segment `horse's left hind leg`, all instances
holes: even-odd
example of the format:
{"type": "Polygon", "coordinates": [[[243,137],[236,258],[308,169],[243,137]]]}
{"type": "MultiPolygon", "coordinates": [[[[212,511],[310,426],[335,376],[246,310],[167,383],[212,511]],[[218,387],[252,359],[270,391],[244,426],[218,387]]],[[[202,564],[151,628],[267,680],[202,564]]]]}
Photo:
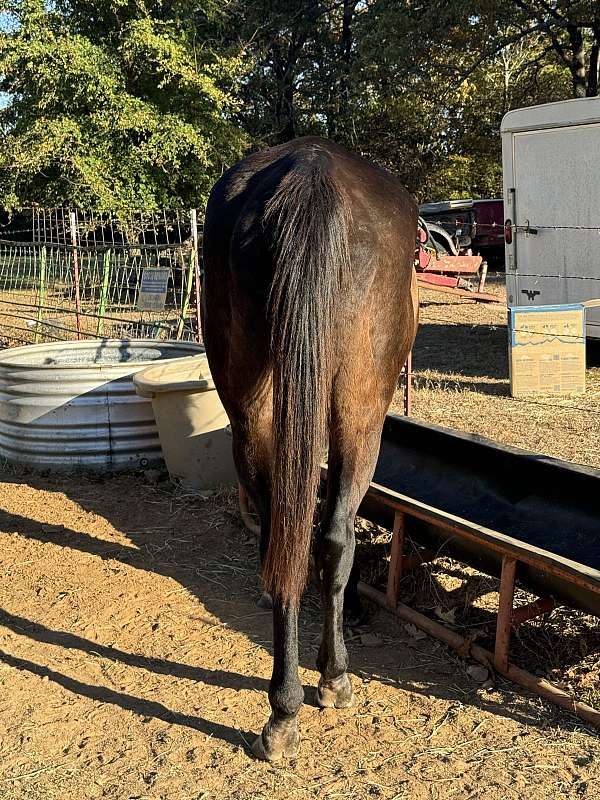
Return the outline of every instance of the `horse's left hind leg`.
{"type": "Polygon", "coordinates": [[[323,707],[346,707],[352,704],[353,696],[351,683],[347,674],[348,658],[343,636],[343,614],[344,592],[352,569],[355,545],[354,523],[356,512],[372,476],[379,448],[381,425],[374,419],[370,425],[363,419],[359,429],[344,430],[342,426],[332,431],[329,455],[327,504],[323,521],[315,543],[316,569],[320,573],[323,616],[323,635],[317,658],[317,666],[321,674],[317,692],[317,702],[323,707]]]}
{"type": "Polygon", "coordinates": [[[299,750],[300,737],[297,715],[304,698],[304,692],[298,676],[298,648],[297,635],[298,611],[296,607],[283,604],[276,598],[273,603],[273,671],[268,693],[272,711],[270,717],[261,734],[255,741],[252,748],[255,756],[265,760],[276,761],[284,757],[293,758],[299,750]]]}
{"type": "MultiPolygon", "coordinates": [[[[254,754],[259,758],[271,761],[293,757],[298,753],[300,739],[297,715],[304,698],[304,693],[298,677],[298,650],[297,637],[298,609],[274,599],[273,604],[273,672],[269,688],[271,715],[261,734],[255,741],[252,748],[254,754]]],[[[271,431],[268,411],[262,405],[259,410],[254,409],[236,424],[232,424],[234,455],[239,477],[246,493],[258,513],[261,525],[260,546],[261,564],[265,557],[268,546],[270,525],[269,449],[267,432],[271,431]]]]}

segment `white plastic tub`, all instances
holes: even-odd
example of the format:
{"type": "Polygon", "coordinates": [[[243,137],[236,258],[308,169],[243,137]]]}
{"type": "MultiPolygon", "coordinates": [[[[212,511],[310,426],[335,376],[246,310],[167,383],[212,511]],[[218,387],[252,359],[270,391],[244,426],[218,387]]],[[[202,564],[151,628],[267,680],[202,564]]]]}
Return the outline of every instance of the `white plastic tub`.
{"type": "Polygon", "coordinates": [[[134,376],[135,389],[141,397],[151,399],[164,457],[171,478],[178,480],[186,487],[204,490],[235,485],[237,480],[232,454],[232,443],[227,416],[219,399],[210,372],[206,356],[202,354],[193,357],[183,358],[169,364],[160,364],[145,369],[134,376]]]}

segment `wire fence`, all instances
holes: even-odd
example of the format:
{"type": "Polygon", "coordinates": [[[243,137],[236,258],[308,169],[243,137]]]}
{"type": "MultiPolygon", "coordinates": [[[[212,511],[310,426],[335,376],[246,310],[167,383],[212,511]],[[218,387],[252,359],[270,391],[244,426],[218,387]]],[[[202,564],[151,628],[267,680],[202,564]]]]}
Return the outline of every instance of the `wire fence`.
{"type": "Polygon", "coordinates": [[[0,336],[4,344],[42,342],[56,340],[92,338],[145,338],[198,340],[200,336],[199,313],[199,267],[201,256],[202,226],[198,224],[196,210],[118,213],[91,213],[62,208],[50,209],[32,209],[6,214],[0,222],[0,336]]]}

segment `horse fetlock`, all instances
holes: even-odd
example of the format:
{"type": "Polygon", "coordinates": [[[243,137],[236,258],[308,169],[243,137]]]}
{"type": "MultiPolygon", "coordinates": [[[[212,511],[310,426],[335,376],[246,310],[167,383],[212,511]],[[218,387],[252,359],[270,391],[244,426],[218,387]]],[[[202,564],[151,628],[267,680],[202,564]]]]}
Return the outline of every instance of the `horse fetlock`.
{"type": "Polygon", "coordinates": [[[304,690],[298,681],[291,682],[291,681],[275,687],[271,685],[269,691],[269,701],[278,724],[283,725],[287,720],[294,719],[300,708],[304,700],[304,690]]]}
{"type": "Polygon", "coordinates": [[[326,680],[322,677],[319,682],[317,689],[317,701],[319,706],[323,708],[346,708],[355,704],[355,700],[351,682],[348,675],[345,671],[342,675],[334,679],[326,680]]]}
{"type": "Polygon", "coordinates": [[[261,734],[255,741],[252,747],[253,754],[259,759],[273,762],[285,758],[293,758],[298,754],[300,742],[299,725],[296,717],[278,720],[272,714],[261,734]]]}

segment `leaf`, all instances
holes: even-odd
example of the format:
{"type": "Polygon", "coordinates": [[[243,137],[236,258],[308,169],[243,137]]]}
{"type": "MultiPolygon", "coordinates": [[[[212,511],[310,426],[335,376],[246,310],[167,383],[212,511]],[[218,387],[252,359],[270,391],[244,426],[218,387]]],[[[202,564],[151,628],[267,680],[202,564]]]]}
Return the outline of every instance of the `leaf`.
{"type": "Polygon", "coordinates": [[[452,625],[456,624],[456,608],[454,608],[444,611],[441,606],[435,607],[435,615],[440,619],[452,625]]]}
{"type": "Polygon", "coordinates": [[[471,678],[478,683],[483,683],[487,680],[489,676],[489,672],[487,668],[480,664],[473,664],[466,668],[467,675],[471,678]]]}

